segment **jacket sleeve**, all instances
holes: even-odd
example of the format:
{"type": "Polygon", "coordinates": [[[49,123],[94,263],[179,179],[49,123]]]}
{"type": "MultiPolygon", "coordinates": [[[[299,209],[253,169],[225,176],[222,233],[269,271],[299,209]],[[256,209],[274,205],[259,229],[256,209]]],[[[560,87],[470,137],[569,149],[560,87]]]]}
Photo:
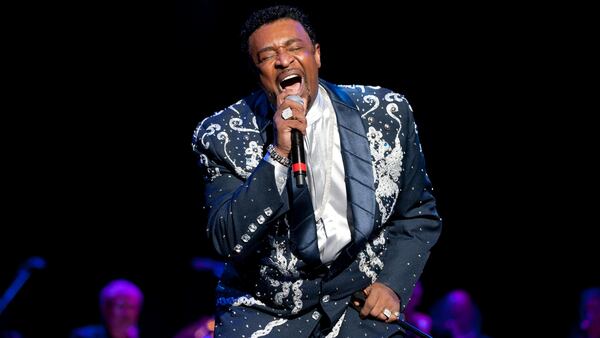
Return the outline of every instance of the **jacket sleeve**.
{"type": "Polygon", "coordinates": [[[204,196],[207,219],[207,236],[218,254],[224,257],[238,261],[244,261],[266,238],[267,231],[289,208],[286,188],[281,195],[277,188],[273,165],[262,159],[248,176],[236,172],[236,167],[231,164],[224,151],[223,142],[200,123],[195,132],[192,144],[200,159],[199,164],[203,176],[204,196]]]}
{"type": "Polygon", "coordinates": [[[403,172],[399,195],[393,213],[387,223],[388,237],[388,247],[383,257],[384,267],[377,279],[392,288],[400,297],[403,311],[410,298],[414,287],[421,274],[429,255],[431,247],[436,243],[441,231],[441,219],[438,215],[430,181],[426,172],[425,160],[422,151],[412,111],[407,102],[403,101],[404,118],[402,125],[407,127],[402,135],[404,148],[403,172]]]}

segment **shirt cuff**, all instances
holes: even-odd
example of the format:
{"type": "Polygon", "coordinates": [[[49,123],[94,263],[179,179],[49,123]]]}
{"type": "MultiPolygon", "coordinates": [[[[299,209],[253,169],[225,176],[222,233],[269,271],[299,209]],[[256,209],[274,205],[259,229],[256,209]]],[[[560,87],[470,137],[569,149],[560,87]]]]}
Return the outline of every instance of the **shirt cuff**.
{"type": "Polygon", "coordinates": [[[275,182],[280,195],[282,194],[286,184],[287,180],[289,167],[283,165],[277,161],[271,158],[268,151],[263,159],[274,166],[275,182]]]}

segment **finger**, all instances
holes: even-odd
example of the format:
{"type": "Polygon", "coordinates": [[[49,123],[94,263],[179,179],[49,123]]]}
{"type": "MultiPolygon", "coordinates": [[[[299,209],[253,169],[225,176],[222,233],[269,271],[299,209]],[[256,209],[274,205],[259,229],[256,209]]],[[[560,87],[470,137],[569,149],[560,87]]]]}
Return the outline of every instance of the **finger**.
{"type": "Polygon", "coordinates": [[[288,107],[301,115],[305,115],[305,106],[295,101],[287,99],[284,99],[278,106],[278,111],[280,112],[288,107]]]}
{"type": "Polygon", "coordinates": [[[286,97],[290,95],[291,94],[286,91],[288,90],[285,90],[283,91],[277,95],[277,105],[280,106],[284,103],[286,97]]]}
{"type": "Polygon", "coordinates": [[[380,320],[385,321],[389,319],[388,317],[383,314],[385,308],[384,305],[381,301],[378,301],[372,308],[370,314],[371,316],[380,320]]]}
{"type": "Polygon", "coordinates": [[[387,322],[389,319],[390,318],[386,317],[382,311],[376,312],[377,311],[372,311],[375,313],[371,316],[381,321],[387,322]]]}
{"type": "Polygon", "coordinates": [[[389,309],[385,308],[384,309],[382,312],[383,320],[384,321],[387,323],[390,323],[394,321],[395,319],[393,314],[389,309]]]}
{"type": "Polygon", "coordinates": [[[371,316],[379,319],[379,315],[382,310],[382,305],[379,305],[379,298],[377,293],[373,293],[371,288],[369,287],[364,290],[367,295],[362,309],[361,314],[364,314],[364,317],[371,316]]]}
{"type": "Polygon", "coordinates": [[[361,318],[362,320],[372,314],[371,313],[375,304],[375,302],[367,297],[359,314],[361,318]]]}
{"type": "Polygon", "coordinates": [[[365,296],[365,301],[362,308],[360,312],[360,317],[363,319],[367,317],[370,313],[375,304],[374,300],[369,298],[370,290],[371,290],[371,286],[369,285],[368,287],[362,290],[366,297],[365,296]]]}
{"type": "Polygon", "coordinates": [[[387,318],[384,314],[384,317],[386,317],[386,322],[389,323],[395,322],[400,319],[400,314],[399,310],[395,310],[397,305],[388,304],[388,305],[384,307],[384,311],[386,309],[390,309],[390,314],[391,314],[389,318],[387,318]]]}
{"type": "Polygon", "coordinates": [[[295,111],[299,112],[301,115],[305,115],[306,107],[307,104],[306,100],[302,97],[303,103],[298,102],[287,98],[292,95],[297,95],[296,93],[292,93],[291,91],[286,89],[277,96],[278,111],[287,107],[289,107],[295,111]]]}
{"type": "Polygon", "coordinates": [[[390,299],[380,292],[376,288],[368,289],[369,293],[368,299],[375,302],[369,314],[373,317],[385,322],[390,323],[396,320],[393,311],[390,309],[394,309],[398,306],[389,300],[390,299]]]}
{"type": "Polygon", "coordinates": [[[274,121],[279,127],[288,126],[288,122],[293,124],[294,126],[293,128],[299,129],[295,123],[291,121],[296,121],[303,125],[302,129],[306,129],[306,116],[302,113],[299,112],[295,109],[282,105],[274,115],[274,121]]]}
{"type": "Polygon", "coordinates": [[[306,124],[306,116],[303,112],[298,110],[298,109],[287,106],[287,102],[283,105],[279,107],[281,108],[275,113],[275,121],[279,120],[283,120],[287,121],[294,120],[298,121],[303,124],[306,124]]]}
{"type": "Polygon", "coordinates": [[[387,323],[391,323],[397,321],[398,318],[393,311],[391,311],[389,307],[383,306],[382,307],[380,303],[374,308],[373,312],[377,314],[376,317],[377,318],[387,323]]]}
{"type": "Polygon", "coordinates": [[[281,116],[284,120],[293,119],[293,110],[289,107],[287,107],[281,111],[281,116]]]}
{"type": "Polygon", "coordinates": [[[302,98],[303,103],[300,103],[291,99],[288,99],[288,97],[293,95],[296,96],[300,96],[296,94],[287,89],[277,95],[277,102],[278,106],[285,104],[283,103],[288,104],[297,108],[301,109],[305,108],[306,103],[306,99],[302,98]]]}
{"type": "Polygon", "coordinates": [[[384,308],[384,310],[385,311],[385,309],[388,309],[389,311],[389,316],[388,318],[385,314],[385,312],[382,312],[383,313],[385,318],[385,322],[388,323],[396,322],[399,318],[400,317],[396,315],[394,311],[389,310],[390,309],[388,308],[384,308]]]}
{"type": "Polygon", "coordinates": [[[301,103],[295,100],[290,99],[288,95],[283,102],[290,105],[289,106],[293,109],[296,109],[300,111],[304,111],[305,109],[305,103],[303,98],[301,103]]]}
{"type": "Polygon", "coordinates": [[[291,108],[287,108],[282,111],[280,115],[281,115],[282,119],[287,120],[294,120],[299,122],[302,124],[306,124],[306,116],[302,113],[300,113],[295,110],[289,109],[291,108]],[[287,114],[287,118],[285,118],[286,116],[287,114]]]}
{"type": "Polygon", "coordinates": [[[288,123],[287,126],[292,129],[295,129],[299,131],[304,135],[305,135],[306,131],[306,124],[304,120],[304,122],[299,120],[287,120],[286,123],[288,123]]]}

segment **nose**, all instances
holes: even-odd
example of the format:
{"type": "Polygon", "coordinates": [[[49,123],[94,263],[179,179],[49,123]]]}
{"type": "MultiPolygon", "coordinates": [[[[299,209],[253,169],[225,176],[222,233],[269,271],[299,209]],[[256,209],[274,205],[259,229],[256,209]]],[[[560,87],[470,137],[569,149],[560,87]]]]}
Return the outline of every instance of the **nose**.
{"type": "Polygon", "coordinates": [[[288,67],[290,63],[292,63],[294,59],[292,55],[284,48],[282,48],[278,51],[276,61],[276,67],[284,68],[288,67]]]}

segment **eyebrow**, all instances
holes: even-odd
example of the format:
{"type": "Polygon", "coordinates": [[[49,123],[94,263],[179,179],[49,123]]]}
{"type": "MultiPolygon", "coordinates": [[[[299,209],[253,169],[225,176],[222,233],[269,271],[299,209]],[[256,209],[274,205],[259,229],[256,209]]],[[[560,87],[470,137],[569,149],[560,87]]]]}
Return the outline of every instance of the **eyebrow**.
{"type": "MultiPolygon", "coordinates": [[[[296,42],[302,42],[302,39],[298,38],[292,38],[294,39],[290,39],[284,42],[283,46],[287,46],[286,47],[296,42]]],[[[276,48],[277,47],[269,46],[261,49],[256,52],[257,55],[263,52],[268,51],[275,50],[276,48]]]]}

